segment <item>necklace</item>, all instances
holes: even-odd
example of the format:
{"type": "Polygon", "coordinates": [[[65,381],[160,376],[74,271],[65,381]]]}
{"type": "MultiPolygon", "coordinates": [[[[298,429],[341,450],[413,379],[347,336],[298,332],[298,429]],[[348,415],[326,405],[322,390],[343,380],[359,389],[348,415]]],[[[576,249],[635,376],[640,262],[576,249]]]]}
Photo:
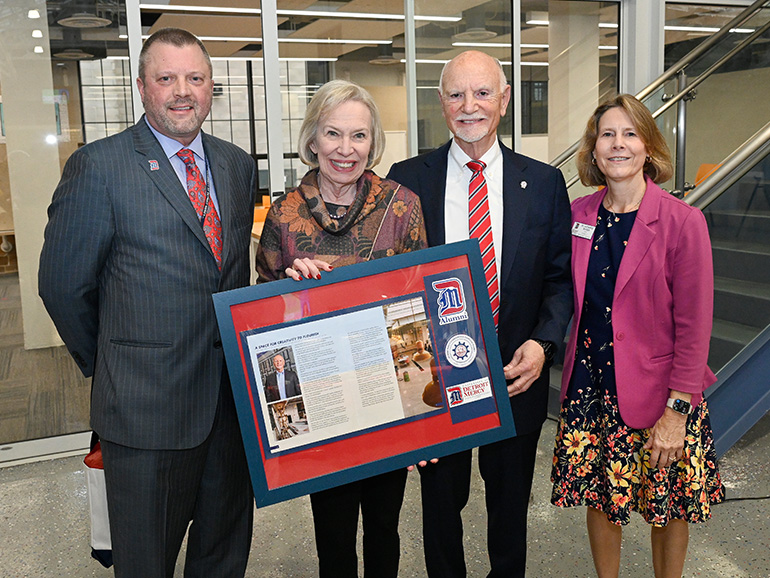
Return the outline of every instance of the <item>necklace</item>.
{"type": "MultiPolygon", "coordinates": [[[[619,222],[616,212],[613,208],[614,202],[609,200],[609,194],[606,194],[604,200],[604,205],[607,210],[611,213],[615,222],[619,222]]],[[[632,205],[624,212],[627,213],[634,211],[639,207],[642,201],[644,194],[643,193],[639,200],[632,205]]]]}
{"type": "Polygon", "coordinates": [[[328,202],[325,202],[330,218],[336,221],[342,220],[346,216],[348,212],[349,206],[344,205],[340,205],[328,202]]]}

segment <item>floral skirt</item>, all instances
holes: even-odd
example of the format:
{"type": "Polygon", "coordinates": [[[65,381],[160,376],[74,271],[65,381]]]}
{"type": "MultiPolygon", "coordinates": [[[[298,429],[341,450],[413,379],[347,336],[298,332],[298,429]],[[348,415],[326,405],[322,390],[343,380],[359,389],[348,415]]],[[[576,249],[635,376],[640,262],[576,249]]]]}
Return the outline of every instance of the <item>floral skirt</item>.
{"type": "Polygon", "coordinates": [[[566,398],[561,408],[553,461],[551,480],[553,484],[551,503],[559,507],[589,506],[605,513],[609,521],[623,526],[630,521],[630,511],[637,511],[650,525],[665,526],[671,518],[696,523],[708,520],[711,515],[711,504],[723,502],[724,492],[717,466],[708,410],[704,399],[688,418],[682,459],[668,467],[651,468],[649,462],[649,451],[642,449],[649,437],[651,429],[636,430],[627,426],[621,418],[616,395],[605,390],[600,393],[592,386],[577,388],[578,399],[566,398]]]}

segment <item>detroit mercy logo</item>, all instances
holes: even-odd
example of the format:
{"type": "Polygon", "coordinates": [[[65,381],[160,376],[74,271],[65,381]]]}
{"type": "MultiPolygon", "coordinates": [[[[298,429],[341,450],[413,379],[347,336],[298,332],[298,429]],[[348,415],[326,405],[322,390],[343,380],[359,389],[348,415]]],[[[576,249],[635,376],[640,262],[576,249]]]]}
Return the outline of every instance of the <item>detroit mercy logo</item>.
{"type": "Polygon", "coordinates": [[[466,308],[462,283],[458,278],[449,278],[433,282],[432,285],[433,289],[438,292],[437,302],[438,308],[439,324],[443,325],[468,319],[468,314],[466,308]]]}
{"type": "Polygon", "coordinates": [[[464,400],[462,390],[459,386],[447,388],[447,396],[450,408],[458,405],[462,405],[464,400]]]}

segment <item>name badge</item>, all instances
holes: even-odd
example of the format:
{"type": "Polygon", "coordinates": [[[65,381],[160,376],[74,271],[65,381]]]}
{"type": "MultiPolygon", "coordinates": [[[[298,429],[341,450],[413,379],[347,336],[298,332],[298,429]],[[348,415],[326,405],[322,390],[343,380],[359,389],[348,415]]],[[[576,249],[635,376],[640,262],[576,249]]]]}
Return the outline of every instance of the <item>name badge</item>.
{"type": "Polygon", "coordinates": [[[572,235],[575,236],[586,239],[591,239],[595,230],[595,226],[590,225],[578,222],[574,222],[572,229],[572,235]]]}

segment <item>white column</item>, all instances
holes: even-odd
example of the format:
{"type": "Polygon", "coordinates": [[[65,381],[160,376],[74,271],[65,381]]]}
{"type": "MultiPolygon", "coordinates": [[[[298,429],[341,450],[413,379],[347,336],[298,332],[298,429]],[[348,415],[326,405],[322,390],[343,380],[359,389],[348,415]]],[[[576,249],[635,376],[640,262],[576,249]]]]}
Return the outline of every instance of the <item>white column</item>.
{"type": "Polygon", "coordinates": [[[512,64],[511,68],[512,72],[510,81],[512,86],[511,101],[510,106],[512,107],[513,123],[512,147],[514,151],[522,152],[522,128],[521,83],[522,79],[521,68],[521,0],[512,0],[511,34],[513,47],[512,54],[512,64]]]}
{"type": "Polygon", "coordinates": [[[2,90],[7,157],[19,272],[25,347],[29,349],[60,345],[61,341],[37,293],[37,279],[39,256],[43,242],[43,233],[47,220],[46,210],[60,177],[60,162],[56,134],[55,99],[48,42],[47,11],[45,0],[3,0],[3,16],[0,21],[0,83],[2,90]],[[30,9],[37,9],[42,18],[32,20],[27,17],[30,9]],[[31,38],[34,28],[43,31],[43,38],[37,39],[31,38]],[[34,53],[35,46],[41,46],[44,53],[34,53]]]}
{"type": "Polygon", "coordinates": [[[548,125],[549,141],[548,152],[549,158],[554,158],[580,138],[588,118],[597,105],[599,90],[599,48],[600,41],[599,16],[594,5],[574,2],[550,2],[549,7],[549,112],[548,125]]]}
{"type": "Polygon", "coordinates": [[[141,23],[141,13],[139,0],[126,0],[126,11],[128,42],[130,65],[130,83],[132,91],[132,103],[134,118],[134,122],[138,122],[144,113],[144,109],[143,105],[136,81],[138,77],[139,57],[143,43],[141,23]]]}
{"type": "Polygon", "coordinates": [[[280,67],[279,58],[277,8],[276,0],[261,0],[261,15],[263,46],[263,61],[264,83],[268,145],[269,187],[271,196],[277,196],[283,194],[286,189],[283,153],[283,120],[282,101],[280,89],[280,67]]]}
{"type": "Polygon", "coordinates": [[[625,0],[621,3],[620,26],[620,92],[636,94],[664,72],[664,48],[665,0],[625,0]]]}

